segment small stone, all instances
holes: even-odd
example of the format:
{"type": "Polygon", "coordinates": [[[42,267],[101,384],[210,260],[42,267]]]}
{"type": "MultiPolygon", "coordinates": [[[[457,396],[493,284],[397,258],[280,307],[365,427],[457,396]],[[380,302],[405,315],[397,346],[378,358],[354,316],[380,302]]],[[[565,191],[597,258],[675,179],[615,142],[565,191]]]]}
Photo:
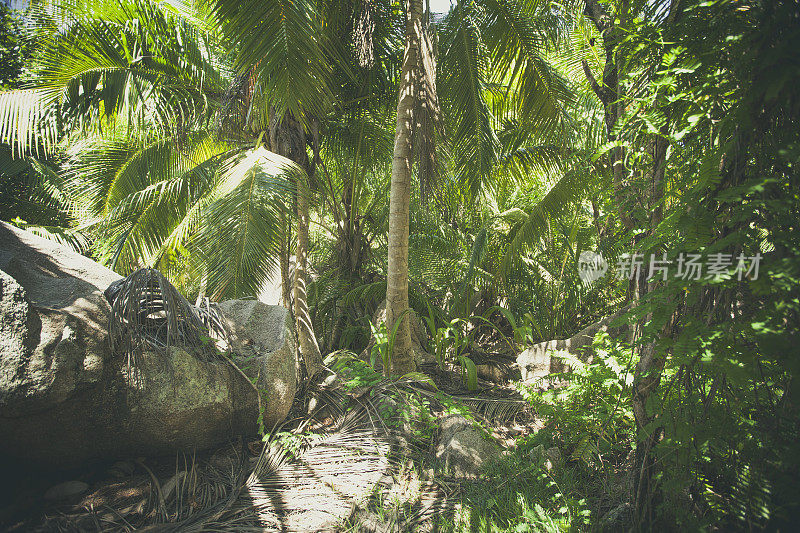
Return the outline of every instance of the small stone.
{"type": "Polygon", "coordinates": [[[81,481],[74,480],[61,483],[54,486],[47,490],[44,495],[44,498],[48,500],[66,500],[81,495],[89,489],[89,485],[81,481]]]}
{"type": "Polygon", "coordinates": [[[124,478],[128,477],[133,474],[135,470],[135,465],[128,461],[117,461],[109,468],[108,473],[113,476],[117,478],[124,478]]]}
{"type": "Polygon", "coordinates": [[[633,507],[630,503],[626,502],[612,509],[602,517],[598,525],[598,530],[602,532],[611,532],[628,530],[633,523],[634,516],[633,507]]]}
{"type": "Polygon", "coordinates": [[[495,363],[488,364],[484,364],[476,365],[477,373],[479,377],[488,381],[501,384],[506,383],[509,379],[508,372],[502,367],[495,363]]]}
{"type": "Polygon", "coordinates": [[[132,475],[135,470],[135,465],[128,461],[119,461],[114,463],[113,467],[127,475],[132,475]]]}
{"type": "Polygon", "coordinates": [[[545,457],[547,458],[548,470],[557,467],[561,465],[562,461],[562,455],[560,449],[557,447],[550,447],[545,453],[545,457]]]}
{"type": "Polygon", "coordinates": [[[437,458],[444,463],[444,469],[456,477],[464,479],[475,479],[486,465],[499,459],[501,455],[501,449],[493,441],[485,439],[481,433],[473,426],[472,422],[460,415],[450,415],[441,420],[439,442],[436,453],[437,458]]]}

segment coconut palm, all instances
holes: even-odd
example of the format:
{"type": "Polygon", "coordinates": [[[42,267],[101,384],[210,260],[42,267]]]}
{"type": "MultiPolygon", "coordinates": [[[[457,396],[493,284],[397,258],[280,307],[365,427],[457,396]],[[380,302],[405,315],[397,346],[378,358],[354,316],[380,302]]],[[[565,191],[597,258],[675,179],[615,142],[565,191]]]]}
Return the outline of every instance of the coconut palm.
{"type": "MultiPolygon", "coordinates": [[[[316,167],[320,162],[320,125],[326,121],[335,101],[339,100],[332,89],[352,80],[352,76],[341,79],[342,72],[349,73],[353,67],[348,60],[351,55],[340,32],[350,30],[342,22],[342,15],[356,13],[355,5],[308,1],[244,2],[217,0],[210,2],[215,14],[223,23],[224,30],[236,44],[236,68],[250,79],[253,96],[251,106],[257,114],[269,117],[269,139],[272,150],[288,157],[306,171],[307,177],[316,178],[316,167]],[[308,157],[307,144],[311,145],[313,158],[308,157]]],[[[294,307],[299,347],[309,374],[313,376],[323,365],[307,304],[307,284],[309,221],[309,182],[297,181],[297,241],[294,286],[294,307]]],[[[371,61],[367,56],[375,54],[371,46],[363,46],[363,63],[371,61]]],[[[373,31],[362,28],[362,38],[371,40],[373,31]]]]}
{"type": "Polygon", "coordinates": [[[414,135],[432,137],[431,132],[426,132],[420,127],[426,117],[429,123],[438,113],[438,101],[436,93],[434,55],[424,20],[421,0],[409,0],[405,2],[406,12],[405,49],[400,78],[392,165],[389,210],[388,256],[386,299],[386,324],[392,331],[396,330],[393,353],[391,357],[391,372],[400,375],[416,370],[407,315],[408,303],[408,252],[413,155],[412,140],[414,135]]]}
{"type": "MultiPolygon", "coordinates": [[[[71,211],[100,237],[94,253],[122,273],[144,265],[156,265],[192,292],[205,292],[216,298],[254,293],[287,251],[285,225],[288,197],[296,195],[298,273],[294,287],[301,351],[311,372],[319,367],[319,350],[307,311],[305,277],[310,203],[317,192],[331,214],[344,270],[358,277],[371,245],[363,239],[363,212],[371,215],[379,198],[364,177],[389,168],[385,137],[395,80],[415,82],[399,107],[401,157],[395,160],[405,174],[404,195],[391,195],[407,205],[411,198],[412,162],[419,162],[421,190],[428,190],[438,171],[452,175],[459,187],[457,197],[468,203],[480,202],[503,174],[524,174],[531,168],[555,169],[548,161],[561,154],[571,135],[568,107],[574,99],[562,73],[552,66],[546,53],[564,40],[560,14],[537,2],[517,4],[508,0],[459,3],[437,27],[441,117],[434,131],[438,108],[432,62],[435,48],[418,5],[416,69],[408,53],[403,77],[397,49],[403,35],[388,3],[335,2],[247,3],[215,2],[192,9],[135,1],[92,4],[55,2],[40,10],[39,24],[54,30],[37,59],[38,85],[0,96],[5,113],[0,132],[18,154],[51,152],[67,144],[64,174],[80,201],[71,211]],[[230,37],[232,54],[220,53],[223,35],[230,37]],[[222,20],[223,33],[215,32],[212,19],[222,20]],[[292,160],[294,165],[265,150],[264,146],[292,160]],[[290,194],[286,178],[291,178],[296,194],[290,194]]],[[[390,324],[407,308],[408,215],[395,217],[384,257],[387,261],[390,324]]],[[[396,347],[398,374],[412,367],[402,321],[396,347]]],[[[524,227],[516,234],[532,239],[524,227]]],[[[437,205],[454,214],[441,199],[437,205]]]]}
{"type": "Polygon", "coordinates": [[[35,85],[0,94],[0,134],[17,155],[37,156],[61,154],[63,185],[71,201],[70,213],[98,238],[93,253],[123,275],[141,266],[158,266],[195,293],[203,286],[215,299],[255,294],[276,265],[280,231],[279,220],[302,169],[242,136],[223,140],[211,134],[214,119],[225,102],[231,74],[218,52],[222,48],[208,16],[200,11],[181,11],[155,3],[121,0],[99,4],[84,2],[45,2],[36,4],[33,19],[45,36],[34,59],[35,85]]]}
{"type": "MultiPolygon", "coordinates": [[[[456,3],[441,25],[439,89],[442,95],[446,136],[452,156],[452,169],[474,199],[491,181],[501,156],[501,144],[496,134],[501,122],[512,118],[525,123],[522,133],[536,132],[540,138],[557,139],[560,143],[571,133],[572,127],[568,110],[573,100],[573,91],[565,79],[548,61],[545,54],[564,40],[566,14],[553,9],[549,2],[517,2],[513,0],[470,0],[456,3]]],[[[387,289],[387,323],[391,325],[398,321],[393,357],[393,371],[400,374],[414,369],[408,325],[404,317],[408,308],[408,255],[410,187],[413,158],[411,141],[414,135],[425,140],[433,104],[438,106],[436,83],[429,83],[429,71],[433,66],[428,37],[423,23],[421,2],[407,1],[406,49],[400,85],[390,201],[389,258],[387,289]]],[[[431,143],[419,142],[418,147],[421,174],[425,172],[431,143]]]]}

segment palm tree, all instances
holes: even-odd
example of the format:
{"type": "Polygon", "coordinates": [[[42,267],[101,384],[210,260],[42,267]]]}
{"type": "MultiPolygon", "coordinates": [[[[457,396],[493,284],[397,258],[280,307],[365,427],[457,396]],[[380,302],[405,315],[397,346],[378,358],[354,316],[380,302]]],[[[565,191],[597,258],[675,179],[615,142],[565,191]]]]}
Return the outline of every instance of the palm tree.
{"type": "MultiPolygon", "coordinates": [[[[559,154],[571,131],[567,113],[572,89],[545,56],[561,39],[561,17],[543,3],[485,0],[458,3],[441,24],[438,84],[442,95],[442,116],[434,133],[438,107],[433,48],[419,3],[409,4],[403,70],[396,57],[398,37],[388,6],[329,2],[212,2],[212,11],[181,12],[145,3],[121,1],[63,11],[57,1],[42,19],[55,34],[38,56],[39,84],[0,96],[2,134],[18,153],[33,153],[69,145],[66,177],[85,200],[71,209],[100,237],[95,253],[123,273],[149,263],[218,298],[254,293],[288,248],[283,245],[287,194],[296,195],[298,273],[294,289],[301,352],[311,373],[319,366],[319,351],[307,309],[305,272],[307,259],[310,188],[320,192],[337,221],[334,229],[351,259],[347,269],[354,272],[364,256],[358,212],[365,174],[386,151],[365,128],[382,127],[382,119],[363,119],[365,111],[385,115],[397,70],[402,87],[398,101],[392,180],[387,285],[389,325],[408,308],[408,235],[413,161],[419,161],[422,189],[439,168],[449,169],[464,188],[463,200],[476,203],[505,169],[527,169],[559,154]],[[222,19],[224,32],[232,38],[236,64],[228,68],[219,35],[210,20],[222,19]],[[341,174],[341,156],[356,145],[349,169],[341,174]],[[341,121],[348,121],[350,137],[339,135],[341,121]],[[434,136],[443,149],[433,150],[434,136]],[[341,193],[341,209],[333,198],[341,193]]],[[[395,374],[414,368],[402,320],[395,346],[395,374]]],[[[551,194],[550,208],[564,197],[551,194]]],[[[517,233],[530,241],[532,231],[517,233]]],[[[553,191],[569,189],[569,180],[553,191]]]]}
{"type": "MultiPolygon", "coordinates": [[[[223,21],[225,30],[237,47],[237,68],[251,79],[254,96],[251,106],[266,109],[269,117],[270,146],[273,150],[288,157],[305,170],[312,183],[297,182],[297,238],[294,298],[300,349],[311,376],[321,367],[321,357],[307,305],[307,261],[309,230],[309,190],[314,186],[335,196],[331,177],[320,153],[323,144],[330,148],[336,145],[324,141],[324,130],[333,129],[338,118],[369,107],[380,107],[381,92],[385,92],[390,72],[385,70],[390,63],[391,11],[384,6],[357,2],[310,1],[240,2],[217,0],[212,3],[216,17],[223,21]],[[314,156],[308,158],[308,147],[314,156]]],[[[357,180],[350,180],[349,186],[342,187],[344,211],[332,205],[340,233],[353,259],[358,261],[361,239],[352,232],[356,218],[353,200],[357,180]]],[[[363,161],[372,151],[368,145],[361,150],[360,144],[354,159],[363,161]]],[[[336,161],[340,154],[332,154],[331,160],[336,161]]]]}
{"type": "MultiPolygon", "coordinates": [[[[572,131],[568,109],[574,98],[572,89],[562,75],[550,64],[545,55],[563,39],[566,15],[553,10],[548,2],[517,2],[513,0],[470,0],[457,3],[442,23],[439,88],[442,94],[446,138],[452,155],[452,167],[474,200],[489,185],[502,157],[501,145],[496,132],[502,122],[513,117],[526,125],[519,133],[562,142],[572,131]]],[[[392,328],[398,320],[393,356],[393,373],[402,374],[415,369],[406,315],[408,304],[408,266],[409,210],[413,160],[412,139],[415,134],[424,139],[428,137],[424,128],[438,109],[434,56],[423,20],[421,1],[409,0],[407,6],[406,44],[399,92],[390,202],[389,247],[387,286],[387,325],[392,328]]],[[[426,171],[427,151],[433,150],[433,143],[423,142],[418,148],[421,174],[426,171]]]]}
{"type": "Polygon", "coordinates": [[[16,154],[30,158],[55,153],[64,164],[59,183],[65,190],[71,215],[97,238],[93,254],[123,275],[142,265],[158,266],[190,290],[198,291],[202,278],[209,293],[217,299],[255,294],[277,264],[280,219],[302,168],[239,137],[222,141],[210,133],[211,120],[225,102],[230,73],[215,51],[221,49],[218,35],[204,12],[182,12],[147,3],[121,0],[102,4],[43,3],[35,17],[45,37],[34,59],[35,84],[25,89],[0,93],[0,135],[16,154]]]}
{"type": "Polygon", "coordinates": [[[386,324],[390,332],[396,330],[393,352],[391,358],[391,373],[402,375],[415,370],[416,366],[412,349],[408,317],[408,252],[413,154],[412,149],[412,135],[420,129],[422,108],[430,115],[434,115],[438,110],[432,49],[423,20],[422,0],[406,0],[405,50],[400,79],[391,178],[389,210],[388,257],[386,301],[386,324]]]}
{"type": "MultiPolygon", "coordinates": [[[[313,178],[319,160],[319,136],[313,135],[314,158],[307,158],[307,135],[324,119],[333,99],[328,87],[333,77],[353,69],[345,61],[346,52],[330,46],[333,15],[321,25],[319,8],[336,15],[339,5],[306,3],[252,4],[212,3],[213,11],[180,11],[163,5],[120,0],[99,6],[58,2],[41,4],[39,22],[54,34],[37,58],[37,85],[1,96],[0,104],[5,110],[1,133],[18,154],[52,153],[62,146],[71,146],[67,171],[81,204],[72,207],[85,227],[93,227],[100,239],[95,253],[123,274],[142,264],[154,264],[217,298],[254,293],[276,264],[275,255],[287,252],[281,232],[286,218],[278,201],[288,193],[284,177],[294,180],[298,221],[295,308],[301,353],[312,375],[322,363],[307,310],[305,281],[309,211],[308,177],[313,178]],[[225,49],[212,21],[216,16],[233,37],[236,62],[232,71],[216,51],[225,49]],[[264,145],[296,162],[295,166],[260,149],[264,145]],[[70,122],[59,120],[64,111],[70,122]]],[[[370,43],[363,51],[374,60],[386,51],[371,50],[373,35],[368,35],[370,43]]],[[[351,74],[333,82],[334,86],[354,85],[351,74]]],[[[374,84],[378,67],[370,73],[374,84]]]]}
{"type": "MultiPolygon", "coordinates": [[[[223,23],[224,30],[237,45],[236,68],[245,75],[253,90],[250,108],[262,107],[258,112],[269,117],[269,142],[274,151],[289,158],[305,171],[305,178],[312,177],[318,155],[318,121],[331,107],[333,96],[328,84],[332,73],[331,63],[325,53],[325,36],[319,6],[312,1],[240,2],[218,0],[211,2],[215,14],[223,23]],[[306,133],[313,130],[314,160],[308,160],[306,133]]],[[[297,226],[296,257],[293,296],[299,350],[311,378],[322,368],[322,358],[307,305],[307,284],[309,221],[309,185],[306,179],[298,179],[296,203],[297,226]]]]}

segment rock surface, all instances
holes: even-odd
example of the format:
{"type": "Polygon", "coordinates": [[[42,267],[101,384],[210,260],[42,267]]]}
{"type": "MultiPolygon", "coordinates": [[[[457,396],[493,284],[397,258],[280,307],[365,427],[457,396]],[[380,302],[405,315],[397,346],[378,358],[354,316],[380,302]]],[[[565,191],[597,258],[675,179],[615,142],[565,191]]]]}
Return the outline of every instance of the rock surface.
{"type": "Polygon", "coordinates": [[[482,364],[477,364],[476,367],[477,374],[480,378],[494,383],[503,384],[508,382],[511,378],[512,373],[508,367],[504,364],[492,361],[482,364]]]}
{"type": "Polygon", "coordinates": [[[292,405],[298,386],[298,376],[295,361],[295,343],[292,332],[294,327],[291,315],[285,307],[268,305],[256,300],[230,300],[221,303],[220,307],[232,334],[232,347],[237,356],[237,364],[262,392],[262,402],[265,409],[263,423],[268,430],[285,419],[292,405]]]}
{"type": "Polygon", "coordinates": [[[63,500],[76,497],[84,493],[89,489],[89,485],[83,481],[67,481],[54,486],[47,490],[44,495],[44,498],[48,500],[63,500]]]}
{"type": "MultiPolygon", "coordinates": [[[[92,460],[167,454],[209,448],[238,435],[255,433],[259,409],[258,391],[242,372],[227,361],[204,362],[181,349],[173,348],[163,353],[144,353],[147,381],[133,384],[125,378],[125,360],[111,352],[107,332],[110,309],[102,291],[120,276],[93,261],[56,244],[0,222],[0,435],[0,457],[9,461],[29,461],[45,467],[70,468],[92,460]]],[[[279,321],[270,329],[275,340],[267,354],[254,350],[252,359],[268,371],[294,364],[293,344],[284,319],[279,321]]],[[[275,418],[285,415],[279,402],[275,402],[275,418]]]]}
{"type": "Polygon", "coordinates": [[[530,451],[530,457],[535,461],[541,461],[543,467],[548,471],[560,467],[563,463],[563,457],[560,448],[556,447],[553,447],[545,449],[543,445],[538,445],[530,451]]]}
{"type": "Polygon", "coordinates": [[[600,520],[597,529],[598,531],[611,533],[630,530],[634,523],[634,510],[632,505],[626,502],[613,508],[604,515],[600,520]]]}
{"type": "Polygon", "coordinates": [[[534,345],[520,353],[516,360],[522,376],[522,380],[526,382],[532,382],[545,377],[551,373],[565,371],[566,367],[561,360],[552,357],[552,352],[566,351],[584,361],[590,362],[592,355],[590,351],[595,335],[600,331],[606,331],[613,336],[621,336],[625,328],[619,327],[612,328],[609,324],[619,316],[621,312],[605,318],[585,328],[569,339],[545,341],[534,345]]]}
{"type": "Polygon", "coordinates": [[[467,479],[472,479],[477,477],[485,466],[499,459],[501,455],[501,450],[496,444],[486,439],[479,430],[474,427],[473,422],[460,415],[449,415],[442,418],[440,425],[440,432],[436,455],[437,459],[443,462],[444,470],[457,477],[467,479]]]}

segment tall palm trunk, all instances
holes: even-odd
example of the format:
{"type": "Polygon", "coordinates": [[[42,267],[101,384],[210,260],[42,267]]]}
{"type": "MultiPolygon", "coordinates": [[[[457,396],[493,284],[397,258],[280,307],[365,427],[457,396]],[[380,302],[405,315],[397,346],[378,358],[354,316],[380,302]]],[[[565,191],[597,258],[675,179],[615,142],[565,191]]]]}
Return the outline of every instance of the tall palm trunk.
{"type": "MultiPolygon", "coordinates": [[[[299,351],[310,379],[323,367],[321,353],[314,332],[307,301],[307,261],[309,230],[309,192],[307,180],[298,178],[297,187],[297,235],[295,273],[293,281],[293,291],[295,326],[297,333],[299,351]]],[[[271,116],[270,127],[270,140],[273,151],[294,161],[310,175],[311,167],[306,150],[304,126],[288,112],[282,117],[271,116]]]]}
{"type": "Polygon", "coordinates": [[[298,188],[297,203],[297,238],[295,271],[293,293],[295,318],[299,349],[305,363],[309,378],[314,377],[323,366],[321,354],[314,332],[307,301],[307,261],[309,230],[309,207],[307,182],[302,182],[298,188]]]}
{"type": "Polygon", "coordinates": [[[281,304],[288,309],[292,302],[292,290],[293,282],[290,276],[289,262],[290,258],[290,249],[291,227],[287,219],[286,214],[281,213],[281,227],[280,258],[281,290],[281,304]]]}
{"type": "Polygon", "coordinates": [[[388,263],[386,320],[387,328],[391,332],[399,318],[400,322],[395,338],[391,362],[391,373],[400,375],[416,370],[407,314],[403,314],[408,308],[408,247],[410,223],[410,205],[412,170],[412,143],[414,111],[417,96],[416,85],[420,49],[419,44],[422,33],[422,0],[406,0],[407,15],[406,20],[406,41],[400,81],[391,179],[388,245],[388,263]]]}

